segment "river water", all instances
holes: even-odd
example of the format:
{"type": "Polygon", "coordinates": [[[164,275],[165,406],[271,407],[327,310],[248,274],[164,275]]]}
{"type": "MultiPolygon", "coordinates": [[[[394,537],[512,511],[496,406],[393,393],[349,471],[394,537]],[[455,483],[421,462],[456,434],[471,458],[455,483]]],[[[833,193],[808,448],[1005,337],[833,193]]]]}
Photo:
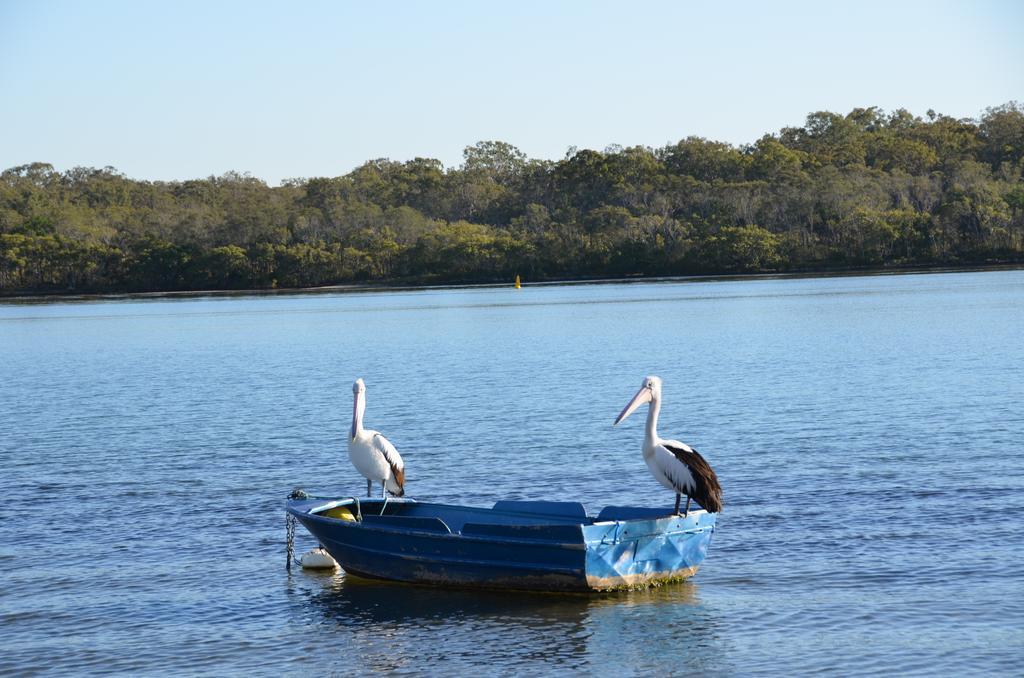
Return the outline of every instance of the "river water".
{"type": "MultiPolygon", "coordinates": [[[[0,673],[425,673],[777,674],[781,673],[1020,674],[1024,648],[1024,270],[887,276],[666,282],[227,297],[0,304],[0,673]],[[283,499],[293,487],[346,496],[366,489],[344,452],[355,377],[367,383],[366,424],[387,434],[407,460],[407,491],[414,498],[488,506],[500,498],[580,500],[594,513],[606,504],[669,505],[673,498],[650,477],[640,454],[643,412],[613,429],[612,421],[649,373],[665,379],[660,434],[695,445],[718,471],[726,502],[708,559],[690,582],[652,590],[589,596],[460,591],[378,583],[285,570],[283,499]]],[[[315,544],[300,528],[299,551],[315,544]]]]}

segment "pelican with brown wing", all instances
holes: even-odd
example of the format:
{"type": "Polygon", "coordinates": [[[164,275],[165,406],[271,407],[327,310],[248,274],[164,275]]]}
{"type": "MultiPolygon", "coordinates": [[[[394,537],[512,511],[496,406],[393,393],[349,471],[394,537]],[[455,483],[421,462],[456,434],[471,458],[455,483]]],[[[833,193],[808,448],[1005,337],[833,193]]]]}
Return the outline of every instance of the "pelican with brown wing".
{"type": "Polygon", "coordinates": [[[644,403],[650,403],[642,449],[644,459],[652,475],[665,487],[676,492],[675,513],[679,513],[681,495],[686,495],[687,501],[683,516],[688,514],[691,499],[696,501],[706,512],[717,513],[722,510],[722,493],[720,484],[714,471],[707,462],[695,449],[680,441],[660,438],[656,432],[661,403],[662,383],[660,377],[650,376],[645,378],[640,389],[615,420],[616,426],[644,403]]]}
{"type": "Polygon", "coordinates": [[[363,419],[366,403],[366,386],[360,377],[353,385],[354,402],[352,424],[349,432],[348,451],[350,459],[356,468],[367,480],[367,496],[371,495],[373,482],[380,482],[382,486],[382,497],[386,497],[386,492],[399,497],[404,495],[405,472],[403,460],[394,445],[378,431],[363,428],[363,419]]]}

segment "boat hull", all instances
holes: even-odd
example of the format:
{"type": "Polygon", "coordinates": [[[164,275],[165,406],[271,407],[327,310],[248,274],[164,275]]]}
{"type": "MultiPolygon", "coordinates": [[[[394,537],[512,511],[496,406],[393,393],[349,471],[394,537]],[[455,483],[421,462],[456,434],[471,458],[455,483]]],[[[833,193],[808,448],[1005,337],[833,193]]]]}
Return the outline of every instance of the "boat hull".
{"type": "Polygon", "coordinates": [[[551,591],[591,591],[643,587],[681,580],[693,575],[705,558],[714,529],[715,515],[699,510],[685,517],[664,515],[664,511],[611,506],[595,518],[589,518],[580,504],[547,502],[500,502],[492,509],[486,509],[390,500],[385,515],[374,515],[382,509],[381,501],[329,500],[291,500],[286,507],[339,563],[346,572],[361,577],[427,584],[551,591]],[[338,520],[320,515],[324,510],[341,505],[353,507],[361,519],[357,521],[338,520]]]}

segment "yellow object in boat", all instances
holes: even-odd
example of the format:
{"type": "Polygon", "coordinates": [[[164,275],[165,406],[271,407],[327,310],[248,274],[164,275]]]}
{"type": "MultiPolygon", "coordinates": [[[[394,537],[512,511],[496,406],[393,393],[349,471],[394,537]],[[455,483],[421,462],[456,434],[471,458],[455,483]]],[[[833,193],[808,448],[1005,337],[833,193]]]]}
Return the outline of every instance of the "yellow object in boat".
{"type": "Polygon", "coordinates": [[[520,276],[517,274],[515,278],[515,284],[514,282],[515,289],[520,289],[521,285],[520,276]]]}
{"type": "Polygon", "coordinates": [[[355,522],[355,517],[347,507],[335,507],[323,512],[321,515],[332,518],[355,522]]]}

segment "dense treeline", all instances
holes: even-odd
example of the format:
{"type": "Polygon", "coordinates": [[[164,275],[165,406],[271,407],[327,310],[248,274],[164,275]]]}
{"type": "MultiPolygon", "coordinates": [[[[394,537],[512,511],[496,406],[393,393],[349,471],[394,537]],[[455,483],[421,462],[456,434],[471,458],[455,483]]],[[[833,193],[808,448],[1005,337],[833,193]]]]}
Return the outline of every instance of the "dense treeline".
{"type": "Polygon", "coordinates": [[[146,291],[293,287],[400,278],[439,282],[507,279],[518,273],[529,279],[640,274],[683,274],[1024,261],[1024,107],[1011,103],[988,109],[979,120],[955,119],[929,112],[925,119],[901,110],[888,114],[875,108],[809,114],[804,127],[788,128],[743,147],[691,137],[662,148],[610,147],[602,152],[572,149],[560,162],[531,160],[506,142],[481,142],[465,150],[463,166],[447,170],[437,159],[371,160],[344,176],[286,181],[276,188],[237,172],[202,180],[160,182],[134,181],[111,169],[76,168],[61,174],[43,162],[12,168],[0,174],[0,292],[89,291],[146,291]]]}

